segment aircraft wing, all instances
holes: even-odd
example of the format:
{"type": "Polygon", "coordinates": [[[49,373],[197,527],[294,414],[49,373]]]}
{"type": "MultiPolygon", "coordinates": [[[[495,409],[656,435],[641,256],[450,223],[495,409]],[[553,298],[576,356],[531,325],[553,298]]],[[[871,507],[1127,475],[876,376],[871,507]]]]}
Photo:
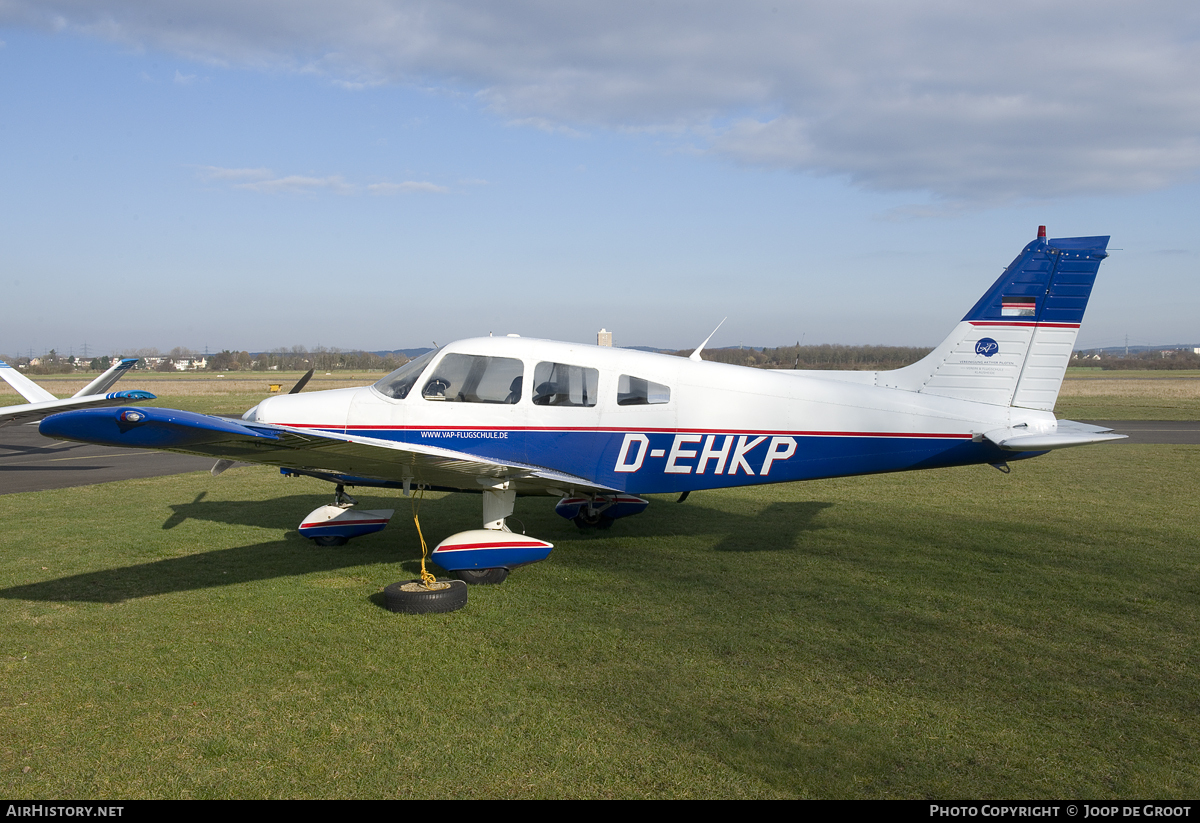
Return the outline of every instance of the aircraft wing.
{"type": "Polygon", "coordinates": [[[242,421],[177,410],[120,408],[71,411],[44,419],[38,430],[47,437],[130,448],[143,448],[200,455],[225,460],[266,464],[320,475],[339,476],[462,489],[481,489],[507,482],[521,492],[585,490],[618,491],[588,480],[535,465],[497,461],[454,450],[340,433],[242,421]]]}
{"type": "Polygon", "coordinates": [[[156,399],[154,394],[136,389],[118,392],[59,400],[57,399],[12,406],[0,407],[0,427],[17,424],[34,422],[59,413],[82,408],[102,406],[107,407],[136,403],[156,399]]]}

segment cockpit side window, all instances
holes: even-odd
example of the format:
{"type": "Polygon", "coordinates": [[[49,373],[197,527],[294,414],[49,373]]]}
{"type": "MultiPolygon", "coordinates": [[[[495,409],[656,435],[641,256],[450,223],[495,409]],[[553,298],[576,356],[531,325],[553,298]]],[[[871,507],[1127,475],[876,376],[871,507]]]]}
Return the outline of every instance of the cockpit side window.
{"type": "Polygon", "coordinates": [[[536,405],[590,407],[596,405],[599,372],[595,369],[559,363],[541,362],[535,367],[534,378],[533,403],[536,405]]]}
{"type": "Polygon", "coordinates": [[[522,394],[523,364],[519,359],[450,353],[442,359],[425,385],[421,395],[427,400],[479,403],[512,404],[519,402],[522,394]]]}
{"type": "Polygon", "coordinates": [[[671,391],[669,387],[646,379],[628,375],[620,375],[618,383],[617,403],[621,406],[665,404],[669,403],[671,391]]]}
{"type": "Polygon", "coordinates": [[[435,349],[407,363],[378,381],[374,385],[375,389],[386,396],[396,399],[404,399],[436,353],[435,349]]]}

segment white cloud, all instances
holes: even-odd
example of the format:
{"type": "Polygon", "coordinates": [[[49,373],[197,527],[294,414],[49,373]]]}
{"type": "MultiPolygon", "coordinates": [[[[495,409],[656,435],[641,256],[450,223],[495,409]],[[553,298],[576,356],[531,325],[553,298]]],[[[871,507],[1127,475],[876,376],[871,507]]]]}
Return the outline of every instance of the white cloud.
{"type": "Polygon", "coordinates": [[[236,188],[265,193],[274,193],[297,194],[327,191],[339,194],[353,194],[357,187],[346,183],[341,176],[331,176],[319,178],[295,175],[234,184],[236,188]]]}
{"type": "Polygon", "coordinates": [[[378,195],[387,195],[407,192],[426,193],[447,193],[450,188],[426,181],[408,181],[400,183],[370,183],[365,186],[347,181],[340,175],[320,177],[297,175],[278,175],[268,168],[229,168],[213,166],[198,166],[198,175],[206,180],[225,183],[236,189],[272,194],[308,194],[327,192],[344,195],[358,194],[363,191],[378,195]]]}
{"type": "Polygon", "coordinates": [[[586,136],[583,132],[552,120],[545,117],[527,117],[510,120],[507,125],[518,127],[531,127],[548,133],[557,134],[578,138],[586,136]]]}
{"type": "Polygon", "coordinates": [[[845,177],[867,188],[925,191],[947,201],[992,202],[1153,189],[1191,178],[1200,164],[1200,5],[1180,0],[1133,4],[1121,0],[1011,1],[1005,4],[957,3],[946,0],[847,0],[843,2],[759,0],[674,2],[637,0],[484,3],[473,0],[345,0],[337,5],[315,0],[6,0],[0,6],[0,23],[65,27],[214,63],[311,73],[352,89],[388,82],[447,88],[473,94],[506,121],[567,134],[598,128],[657,131],[739,162],[845,177]]]}
{"type": "Polygon", "coordinates": [[[446,187],[429,182],[409,181],[401,183],[376,183],[367,185],[367,189],[371,194],[386,195],[409,192],[432,193],[446,193],[450,190],[446,187]]]}
{"type": "Polygon", "coordinates": [[[186,85],[190,84],[196,80],[197,75],[193,74],[184,75],[177,69],[174,76],[174,83],[182,85],[186,85]]]}
{"type": "Polygon", "coordinates": [[[227,168],[212,166],[198,166],[200,175],[206,179],[225,181],[253,181],[270,179],[274,174],[268,169],[262,168],[227,168]]]}

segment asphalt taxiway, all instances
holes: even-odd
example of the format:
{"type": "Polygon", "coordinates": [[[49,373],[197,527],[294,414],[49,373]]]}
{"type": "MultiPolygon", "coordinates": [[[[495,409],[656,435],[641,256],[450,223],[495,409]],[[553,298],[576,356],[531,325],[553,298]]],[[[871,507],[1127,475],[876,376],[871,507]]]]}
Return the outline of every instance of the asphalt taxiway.
{"type": "Polygon", "coordinates": [[[1111,441],[1115,444],[1200,445],[1200,421],[1098,420],[1088,420],[1083,422],[1112,429],[1115,433],[1127,435],[1127,440],[1111,441]]]}
{"type": "Polygon", "coordinates": [[[18,425],[0,428],[0,494],[48,490],[128,479],[160,476],[210,469],[214,462],[212,458],[100,446],[55,440],[41,436],[36,425],[18,425]]]}

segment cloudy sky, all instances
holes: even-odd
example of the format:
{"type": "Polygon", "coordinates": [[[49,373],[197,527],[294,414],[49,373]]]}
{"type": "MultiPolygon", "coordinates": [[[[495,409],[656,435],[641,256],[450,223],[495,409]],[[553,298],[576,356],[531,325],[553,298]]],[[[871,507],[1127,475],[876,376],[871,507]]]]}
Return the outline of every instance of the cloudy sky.
{"type": "Polygon", "coordinates": [[[378,349],[407,348],[492,332],[593,342],[600,326],[614,331],[617,345],[694,346],[728,315],[712,346],[829,342],[934,345],[1044,223],[1054,236],[1113,235],[1079,342],[1085,345],[1199,343],[1200,5],[1183,2],[783,2],[367,0],[0,0],[0,280],[5,292],[0,353],[148,348],[257,349],[296,345],[378,349]]]}

